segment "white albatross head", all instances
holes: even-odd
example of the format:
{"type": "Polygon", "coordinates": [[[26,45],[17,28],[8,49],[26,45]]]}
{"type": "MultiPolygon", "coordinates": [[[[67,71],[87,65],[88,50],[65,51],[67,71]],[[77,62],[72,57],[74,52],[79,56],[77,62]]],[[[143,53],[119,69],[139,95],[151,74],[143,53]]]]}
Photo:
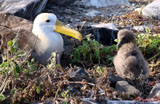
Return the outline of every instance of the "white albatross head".
{"type": "Polygon", "coordinates": [[[32,32],[36,35],[38,36],[42,34],[45,35],[43,34],[48,35],[52,35],[47,33],[54,32],[60,33],[62,34],[73,37],[74,38],[79,40],[80,42],[82,39],[82,35],[77,31],[64,26],[64,24],[57,19],[56,15],[55,15],[51,13],[42,13],[38,15],[35,19],[33,23],[33,27],[32,32]]]}

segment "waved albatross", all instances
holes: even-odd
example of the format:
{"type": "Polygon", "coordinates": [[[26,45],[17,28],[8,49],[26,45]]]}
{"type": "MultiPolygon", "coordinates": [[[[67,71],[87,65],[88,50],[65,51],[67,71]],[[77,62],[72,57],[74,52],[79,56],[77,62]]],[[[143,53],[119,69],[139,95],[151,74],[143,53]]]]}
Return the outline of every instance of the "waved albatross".
{"type": "Polygon", "coordinates": [[[79,40],[80,42],[82,39],[82,35],[77,31],[64,26],[64,24],[57,19],[56,15],[55,15],[51,13],[40,13],[35,19],[33,23],[33,27],[31,31],[30,27],[27,27],[28,23],[26,20],[24,20],[18,17],[13,17],[15,18],[15,22],[14,19],[12,22],[10,19],[11,16],[0,14],[0,18],[3,20],[8,20],[6,23],[0,22],[0,33],[2,37],[3,43],[6,44],[6,42],[12,39],[16,36],[12,34],[16,34],[18,38],[18,44],[21,49],[25,48],[26,44],[29,46],[29,49],[33,49],[32,54],[32,55],[40,64],[44,64],[45,65],[49,62],[49,58],[51,57],[52,52],[56,52],[57,53],[59,57],[57,57],[57,63],[60,63],[60,57],[63,51],[64,43],[63,44],[63,39],[61,35],[62,34],[73,37],[74,38],[79,40]],[[23,29],[23,25],[28,28],[29,28],[29,31],[26,31],[24,27],[23,29]],[[16,23],[17,19],[21,20],[20,21],[20,23],[16,23]],[[21,27],[15,24],[22,24],[22,27],[21,27]]]}

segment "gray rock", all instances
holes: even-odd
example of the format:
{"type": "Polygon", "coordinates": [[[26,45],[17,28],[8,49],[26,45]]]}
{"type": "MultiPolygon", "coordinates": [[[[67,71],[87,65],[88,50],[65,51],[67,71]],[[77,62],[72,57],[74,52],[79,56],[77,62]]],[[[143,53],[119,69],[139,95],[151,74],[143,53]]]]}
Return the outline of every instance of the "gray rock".
{"type": "Polygon", "coordinates": [[[148,97],[149,98],[156,97],[154,96],[159,97],[160,97],[160,83],[157,83],[152,89],[148,97]]]}
{"type": "Polygon", "coordinates": [[[97,24],[91,25],[91,27],[100,28],[106,28],[114,30],[118,30],[118,28],[114,25],[116,24],[111,23],[108,23],[104,24],[97,24]]]}
{"type": "Polygon", "coordinates": [[[144,32],[146,27],[147,26],[144,25],[140,26],[135,26],[132,28],[139,32],[144,32]]]}
{"type": "Polygon", "coordinates": [[[117,82],[120,81],[124,80],[120,77],[113,75],[108,75],[107,78],[110,82],[110,86],[113,87],[115,87],[117,82]]]}
{"type": "Polygon", "coordinates": [[[31,19],[39,13],[44,9],[48,0],[0,0],[0,12],[3,13],[8,13],[13,14],[17,16],[29,19],[31,19]]]}
{"type": "Polygon", "coordinates": [[[48,0],[49,3],[53,3],[58,5],[61,6],[67,6],[75,2],[77,0],[48,0]]]}
{"type": "Polygon", "coordinates": [[[82,33],[87,31],[85,30],[90,30],[85,34],[92,34],[93,37],[100,43],[106,46],[112,45],[117,43],[114,41],[117,37],[118,32],[119,31],[115,29],[117,28],[113,26],[116,26],[113,24],[112,26],[112,23],[108,23],[110,24],[97,24],[88,26],[84,26],[83,29],[84,30],[86,31],[81,31],[82,33]]]}
{"type": "Polygon", "coordinates": [[[93,17],[98,16],[96,15],[100,14],[100,12],[96,10],[89,10],[87,14],[86,12],[86,16],[93,17]]]}
{"type": "Polygon", "coordinates": [[[111,6],[120,5],[129,5],[129,1],[127,0],[82,0],[83,4],[87,6],[93,6],[98,8],[103,7],[111,6]]]}
{"type": "Polygon", "coordinates": [[[108,99],[107,104],[160,104],[159,100],[157,103],[156,101],[154,102],[155,101],[151,102],[142,102],[138,101],[124,100],[109,100],[108,99]]]}
{"type": "Polygon", "coordinates": [[[142,11],[142,15],[149,17],[154,17],[152,18],[160,19],[160,0],[155,0],[155,1],[145,7],[142,11]]]}
{"type": "Polygon", "coordinates": [[[135,96],[134,95],[136,94],[137,95],[141,92],[133,86],[131,85],[126,81],[118,81],[116,85],[116,90],[118,90],[118,92],[121,92],[119,93],[124,92],[127,94],[135,96]]]}
{"type": "Polygon", "coordinates": [[[86,73],[84,69],[78,69],[78,70],[71,73],[70,76],[71,79],[78,80],[79,81],[80,79],[80,81],[84,79],[89,77],[88,73],[86,73]]]}

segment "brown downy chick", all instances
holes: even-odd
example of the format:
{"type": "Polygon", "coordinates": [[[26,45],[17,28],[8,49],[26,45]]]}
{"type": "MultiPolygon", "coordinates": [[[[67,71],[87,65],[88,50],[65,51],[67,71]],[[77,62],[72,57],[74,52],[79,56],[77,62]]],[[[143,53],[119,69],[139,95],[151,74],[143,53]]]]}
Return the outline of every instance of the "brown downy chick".
{"type": "Polygon", "coordinates": [[[136,40],[134,34],[130,31],[126,29],[122,30],[120,30],[118,34],[118,39],[119,41],[117,46],[118,50],[117,54],[114,59],[114,65],[117,73],[120,77],[125,78],[132,79],[139,78],[141,74],[147,76],[149,73],[149,69],[148,64],[141,53],[136,45],[136,40]]]}

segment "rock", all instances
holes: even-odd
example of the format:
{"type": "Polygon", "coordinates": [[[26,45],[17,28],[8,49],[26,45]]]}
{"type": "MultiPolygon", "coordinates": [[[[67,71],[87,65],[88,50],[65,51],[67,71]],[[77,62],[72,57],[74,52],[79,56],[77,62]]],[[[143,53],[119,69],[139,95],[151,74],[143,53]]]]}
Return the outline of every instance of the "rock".
{"type": "Polygon", "coordinates": [[[140,14],[142,13],[142,8],[137,8],[134,10],[140,14]]]}
{"type": "Polygon", "coordinates": [[[139,32],[144,32],[146,27],[147,26],[141,25],[143,26],[134,26],[133,29],[139,32]]]}
{"type": "Polygon", "coordinates": [[[82,0],[83,4],[87,6],[93,6],[97,8],[110,6],[121,5],[129,5],[129,1],[127,0],[82,0]]]}
{"type": "Polygon", "coordinates": [[[119,30],[110,29],[107,27],[100,24],[101,25],[97,24],[96,25],[92,25],[86,26],[83,27],[82,31],[79,32],[87,34],[92,34],[91,37],[92,39],[92,37],[98,41],[100,43],[106,46],[112,45],[117,43],[114,41],[117,37],[118,31],[119,30]]]}
{"type": "Polygon", "coordinates": [[[142,11],[142,15],[147,16],[145,17],[150,17],[158,19],[160,19],[160,0],[156,0],[154,1],[150,4],[147,5],[142,11]]]}
{"type": "Polygon", "coordinates": [[[81,80],[85,79],[89,77],[88,73],[86,73],[84,69],[78,69],[77,71],[73,71],[70,75],[70,78],[74,80],[83,81],[81,80]]]}
{"type": "Polygon", "coordinates": [[[3,13],[8,13],[13,14],[17,16],[29,19],[31,19],[39,13],[44,9],[48,0],[0,0],[0,12],[3,13]]]}
{"type": "Polygon", "coordinates": [[[118,30],[118,28],[114,25],[116,24],[111,23],[108,23],[104,24],[97,24],[91,25],[91,27],[102,28],[106,28],[114,30],[118,30]]]}
{"type": "Polygon", "coordinates": [[[124,92],[127,94],[135,96],[133,95],[137,95],[141,92],[133,86],[131,85],[126,81],[118,81],[116,85],[116,90],[119,90],[117,91],[121,93],[124,92]]]}
{"type": "Polygon", "coordinates": [[[14,16],[8,13],[0,13],[0,18],[1,22],[0,20],[0,25],[3,26],[7,27],[13,30],[17,30],[22,29],[29,31],[32,31],[32,22],[28,20],[24,19],[20,17],[14,16]]]}
{"type": "Polygon", "coordinates": [[[104,46],[116,44],[116,42],[114,40],[117,38],[118,30],[111,29],[104,27],[97,27],[99,28],[95,27],[92,26],[93,30],[93,35],[94,35],[96,40],[100,42],[101,44],[106,45],[104,46]]]}
{"type": "Polygon", "coordinates": [[[115,87],[117,82],[120,81],[124,80],[120,77],[113,75],[108,75],[107,78],[110,82],[110,86],[113,87],[115,87]]]}
{"type": "Polygon", "coordinates": [[[100,14],[100,12],[96,10],[89,10],[87,14],[86,12],[86,16],[93,17],[98,16],[96,15],[100,14]]]}
{"type": "Polygon", "coordinates": [[[75,2],[77,0],[48,0],[49,3],[53,3],[58,5],[61,6],[67,6],[75,2]]]}
{"type": "Polygon", "coordinates": [[[148,98],[159,97],[160,97],[160,83],[157,83],[152,89],[148,97],[148,98]]]}
{"type": "MultiPolygon", "coordinates": [[[[22,37],[23,39],[23,41],[19,41],[18,42],[19,47],[23,47],[22,48],[27,45],[23,44],[26,43],[28,41],[29,41],[27,37],[31,37],[32,35],[32,31],[31,33],[32,27],[32,22],[29,21],[25,19],[19,17],[4,13],[0,13],[0,34],[1,38],[0,41],[2,44],[0,46],[1,49],[4,54],[7,50],[7,45],[8,41],[12,40],[14,38],[18,35],[20,36],[17,37],[21,39],[22,37]],[[26,37],[25,33],[29,33],[28,34],[26,37]],[[18,34],[22,34],[20,35],[18,34]]],[[[29,43],[31,43],[30,41],[29,43]]]]}
{"type": "Polygon", "coordinates": [[[151,29],[152,32],[160,33],[160,26],[153,26],[151,29]]]}

